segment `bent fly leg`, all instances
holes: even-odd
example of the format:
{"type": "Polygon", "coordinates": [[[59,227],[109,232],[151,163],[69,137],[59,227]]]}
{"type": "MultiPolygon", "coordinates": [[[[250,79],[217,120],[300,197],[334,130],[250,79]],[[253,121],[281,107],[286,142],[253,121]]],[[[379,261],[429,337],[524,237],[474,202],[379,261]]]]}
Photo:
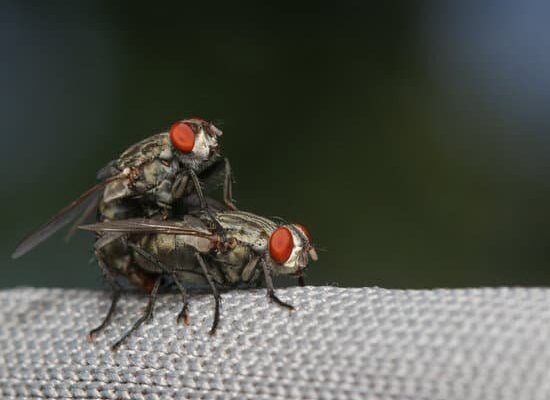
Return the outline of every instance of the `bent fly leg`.
{"type": "Polygon", "coordinates": [[[228,158],[224,158],[225,170],[224,178],[223,195],[225,205],[231,210],[235,211],[237,208],[233,202],[232,191],[233,177],[231,167],[228,158]]]}
{"type": "Polygon", "coordinates": [[[182,322],[186,325],[189,325],[190,321],[189,322],[188,307],[188,295],[186,290],[174,273],[173,278],[174,282],[178,288],[182,297],[182,308],[180,312],[177,317],[176,322],[178,324],[182,322]]]}
{"type": "Polygon", "coordinates": [[[213,323],[210,331],[210,335],[214,335],[217,329],[219,321],[219,317],[220,311],[219,313],[220,303],[221,297],[213,280],[210,274],[208,265],[202,256],[197,252],[196,257],[200,265],[204,275],[206,278],[210,287],[211,287],[215,301],[215,309],[213,323]]]}
{"type": "Polygon", "coordinates": [[[171,276],[180,293],[182,297],[182,308],[177,318],[177,323],[183,322],[185,325],[189,325],[188,306],[188,296],[187,292],[185,288],[180,281],[174,269],[169,267],[159,260],[157,256],[132,243],[128,242],[127,245],[133,249],[137,253],[148,261],[150,262],[167,274],[171,276]]]}
{"type": "Polygon", "coordinates": [[[106,315],[100,325],[90,331],[88,335],[89,341],[94,341],[98,334],[107,327],[110,322],[115,311],[116,307],[121,295],[121,290],[117,287],[118,288],[113,287],[112,292],[112,298],[110,306],[108,311],[106,315]]]}
{"type": "Polygon", "coordinates": [[[234,203],[232,196],[232,186],[234,182],[231,166],[227,158],[224,158],[216,160],[206,168],[198,173],[203,181],[208,181],[212,180],[214,176],[217,177],[223,175],[223,201],[227,209],[235,211],[237,208],[234,203]]]}
{"type": "Polygon", "coordinates": [[[188,183],[189,177],[190,176],[186,175],[179,174],[175,179],[175,180],[172,186],[172,191],[171,195],[173,199],[180,199],[184,194],[188,183]]]}
{"type": "Polygon", "coordinates": [[[98,334],[106,328],[110,322],[114,313],[116,309],[117,304],[121,296],[122,291],[120,287],[116,282],[109,270],[102,257],[98,248],[96,248],[95,253],[101,271],[111,287],[112,293],[112,297],[110,306],[108,311],[106,315],[100,325],[93,329],[89,332],[88,337],[89,341],[94,341],[98,334]]]}
{"type": "Polygon", "coordinates": [[[156,280],[152,289],[149,295],[149,300],[145,311],[143,314],[125,334],[115,343],[111,346],[111,350],[116,351],[129,336],[134,332],[145,322],[153,318],[153,314],[154,308],[156,301],[162,278],[160,275],[156,280]]]}
{"type": "Polygon", "coordinates": [[[196,174],[193,170],[189,170],[188,172],[194,185],[196,193],[199,198],[201,210],[207,214],[209,218],[212,222],[215,228],[217,234],[221,237],[223,242],[225,242],[225,234],[222,226],[216,219],[209,208],[203,193],[200,183],[196,174]]]}
{"type": "Polygon", "coordinates": [[[293,306],[281,300],[275,295],[273,283],[270,271],[265,260],[263,257],[260,261],[263,270],[267,291],[268,297],[277,304],[283,307],[285,307],[292,311],[295,309],[293,306]]]}

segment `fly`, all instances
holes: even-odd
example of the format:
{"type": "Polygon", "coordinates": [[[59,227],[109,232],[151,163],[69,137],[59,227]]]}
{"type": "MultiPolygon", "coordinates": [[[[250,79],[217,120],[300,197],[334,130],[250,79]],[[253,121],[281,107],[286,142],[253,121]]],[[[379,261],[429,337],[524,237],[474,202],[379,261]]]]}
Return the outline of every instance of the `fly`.
{"type": "MultiPolygon", "coordinates": [[[[299,224],[280,223],[251,213],[240,211],[216,211],[215,217],[225,232],[224,240],[209,225],[209,220],[201,213],[188,214],[179,220],[134,219],[106,221],[79,227],[85,230],[97,232],[100,236],[96,244],[96,252],[106,252],[101,259],[104,263],[103,268],[109,269],[112,276],[129,282],[149,292],[148,304],[145,312],[134,324],[112,347],[115,351],[144,321],[152,318],[157,295],[162,286],[176,286],[182,298],[182,308],[177,318],[177,322],[189,323],[187,285],[205,285],[209,287],[215,300],[214,316],[210,334],[215,334],[219,321],[220,290],[235,288],[239,286],[253,286],[265,281],[268,297],[278,305],[293,310],[293,306],[278,298],[275,293],[272,277],[276,275],[292,275],[301,278],[310,258],[315,261],[317,256],[310,234],[304,226],[299,224]],[[118,241],[122,236],[127,253],[113,252],[107,243],[118,241]]],[[[108,312],[102,323],[89,333],[91,340],[109,324],[122,290],[118,282],[114,287],[112,302],[108,312]]]]}
{"type": "Polygon", "coordinates": [[[26,253],[70,222],[77,219],[69,232],[69,236],[92,215],[98,214],[100,220],[110,220],[161,214],[162,218],[170,218],[174,204],[187,194],[195,192],[200,200],[201,209],[210,216],[219,234],[223,235],[221,228],[208,208],[199,180],[213,169],[219,169],[221,164],[225,164],[224,191],[224,200],[228,208],[235,209],[231,197],[231,172],[228,160],[220,158],[218,150],[218,138],[223,133],[211,123],[198,117],[174,122],[169,131],[151,136],[138,143],[133,145],[97,173],[98,183],[86,191],[79,197],[56,214],[47,222],[29,235],[20,243],[12,255],[15,259],[26,253]]]}

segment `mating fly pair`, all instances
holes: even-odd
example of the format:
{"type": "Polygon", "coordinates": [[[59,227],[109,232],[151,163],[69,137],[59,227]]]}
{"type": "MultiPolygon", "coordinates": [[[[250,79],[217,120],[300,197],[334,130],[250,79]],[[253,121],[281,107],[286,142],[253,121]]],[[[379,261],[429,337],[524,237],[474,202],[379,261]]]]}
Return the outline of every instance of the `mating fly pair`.
{"type": "Polygon", "coordinates": [[[176,321],[188,322],[188,297],[186,286],[206,285],[211,288],[215,301],[214,321],[210,333],[215,332],[219,319],[220,290],[245,285],[256,285],[263,279],[268,290],[268,296],[280,305],[292,309],[290,305],[278,299],[275,295],[271,276],[278,274],[292,274],[301,279],[310,257],[315,261],[317,257],[308,232],[303,226],[296,224],[278,224],[269,219],[236,210],[232,200],[232,178],[229,162],[219,156],[217,139],[222,133],[212,124],[197,117],[175,123],[168,132],[152,136],[130,147],[98,173],[99,183],[87,191],[23,241],[13,254],[14,258],[21,256],[69,222],[76,219],[70,233],[95,213],[99,222],[81,227],[98,233],[94,251],[103,274],[113,290],[113,298],[108,313],[100,326],[90,332],[92,339],[108,324],[114,312],[122,291],[130,286],[149,292],[149,302],[145,312],[112,348],[117,349],[129,335],[154,314],[153,310],[158,291],[175,286],[182,295],[182,309],[176,321]],[[220,168],[224,168],[224,205],[204,197],[200,182],[207,182],[220,168]]]}

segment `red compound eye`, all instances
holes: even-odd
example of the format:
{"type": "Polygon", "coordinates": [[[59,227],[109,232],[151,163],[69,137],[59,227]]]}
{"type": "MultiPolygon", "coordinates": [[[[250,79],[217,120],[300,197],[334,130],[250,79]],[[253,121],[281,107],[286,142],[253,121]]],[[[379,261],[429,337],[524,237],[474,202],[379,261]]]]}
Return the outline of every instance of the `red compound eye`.
{"type": "Polygon", "coordinates": [[[272,233],[269,242],[269,249],[270,255],[275,262],[282,264],[288,260],[292,252],[294,246],[294,242],[292,234],[288,228],[284,227],[279,227],[272,233]]]}
{"type": "Polygon", "coordinates": [[[189,125],[185,123],[180,121],[173,124],[171,128],[169,133],[172,144],[179,150],[184,153],[190,153],[193,149],[195,141],[195,135],[192,129],[189,125]]]}
{"type": "Polygon", "coordinates": [[[313,240],[309,231],[304,225],[298,224],[294,224],[294,228],[295,226],[308,240],[310,242],[313,240]]]}

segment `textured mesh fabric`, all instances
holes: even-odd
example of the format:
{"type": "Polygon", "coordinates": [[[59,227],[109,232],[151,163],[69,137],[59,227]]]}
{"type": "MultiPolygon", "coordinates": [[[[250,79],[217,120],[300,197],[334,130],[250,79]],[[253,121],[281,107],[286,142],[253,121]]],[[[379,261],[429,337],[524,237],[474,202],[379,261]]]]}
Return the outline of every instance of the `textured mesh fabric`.
{"type": "Polygon", "coordinates": [[[212,320],[213,299],[206,295],[192,296],[190,306],[191,326],[176,325],[175,320],[181,306],[178,295],[161,295],[153,322],[145,325],[115,354],[108,348],[135,320],[146,304],[146,297],[135,295],[124,296],[111,326],[92,343],[87,342],[87,332],[100,322],[109,305],[109,296],[106,292],[50,289],[13,289],[0,292],[0,398],[56,398],[155,399],[178,398],[207,399],[469,399],[550,399],[550,289],[389,290],[374,288],[347,289],[330,287],[307,287],[278,290],[278,295],[298,307],[292,314],[267,301],[264,290],[236,291],[224,294],[219,331],[213,338],[207,334],[212,320]]]}

